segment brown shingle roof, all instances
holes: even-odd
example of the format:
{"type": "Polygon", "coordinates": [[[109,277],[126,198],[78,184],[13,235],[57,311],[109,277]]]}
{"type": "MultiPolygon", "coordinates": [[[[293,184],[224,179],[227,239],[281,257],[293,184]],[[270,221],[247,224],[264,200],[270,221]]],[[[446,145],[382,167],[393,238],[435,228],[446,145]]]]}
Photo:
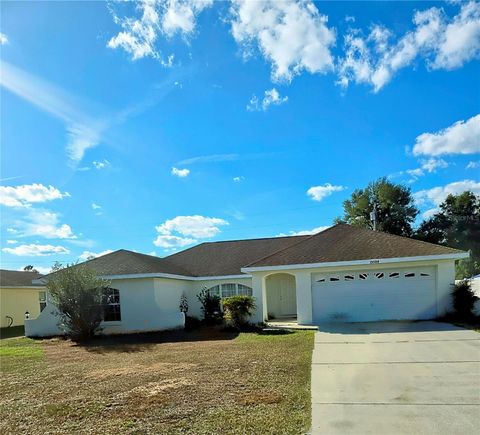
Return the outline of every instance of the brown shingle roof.
{"type": "Polygon", "coordinates": [[[278,266],[284,265],[307,264],[389,258],[427,256],[462,253],[463,251],[443,246],[373,230],[342,224],[338,224],[326,230],[311,236],[297,244],[266,256],[249,264],[248,267],[278,266]]]}
{"type": "Polygon", "coordinates": [[[38,284],[32,284],[32,281],[41,277],[42,275],[37,272],[25,271],[20,271],[8,270],[0,269],[0,287],[17,287],[34,286],[38,284]]]}
{"type": "Polygon", "coordinates": [[[203,243],[165,258],[165,260],[185,268],[190,272],[192,276],[213,276],[236,275],[241,274],[241,268],[246,265],[254,261],[279,250],[284,249],[301,241],[308,239],[311,236],[290,236],[284,237],[266,238],[203,243]]]}
{"type": "Polygon", "coordinates": [[[163,273],[190,276],[189,271],[179,265],[172,263],[166,259],[122,249],[87,261],[82,264],[93,270],[99,275],[112,275],[152,273],[163,273]]]}

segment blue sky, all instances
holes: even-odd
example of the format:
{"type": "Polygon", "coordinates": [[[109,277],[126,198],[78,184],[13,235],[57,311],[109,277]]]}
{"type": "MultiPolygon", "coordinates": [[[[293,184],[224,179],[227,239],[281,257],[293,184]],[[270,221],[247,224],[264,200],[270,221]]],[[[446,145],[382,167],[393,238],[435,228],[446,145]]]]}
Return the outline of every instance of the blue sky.
{"type": "Polygon", "coordinates": [[[30,263],[46,272],[54,261],[69,262],[121,248],[162,256],[202,241],[273,236],[318,230],[342,214],[342,202],[356,189],[381,176],[410,185],[423,212],[430,215],[447,194],[470,189],[480,194],[480,65],[480,3],[376,2],[195,2],[188,0],[129,3],[75,2],[1,2],[1,224],[2,268],[18,269],[30,263]]]}

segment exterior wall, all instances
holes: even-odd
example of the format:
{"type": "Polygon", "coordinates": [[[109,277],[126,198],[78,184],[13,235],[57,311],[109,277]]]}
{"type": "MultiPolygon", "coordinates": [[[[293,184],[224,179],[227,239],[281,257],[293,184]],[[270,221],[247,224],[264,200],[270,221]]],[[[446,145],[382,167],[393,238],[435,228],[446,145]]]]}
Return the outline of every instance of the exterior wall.
{"type": "Polygon", "coordinates": [[[39,293],[41,291],[45,291],[45,288],[41,287],[31,288],[0,288],[0,314],[1,318],[0,327],[9,327],[9,320],[7,316],[13,317],[13,324],[10,326],[19,326],[24,324],[26,310],[30,313],[30,318],[35,318],[40,314],[39,293]]]}
{"type": "MultiPolygon", "coordinates": [[[[188,281],[158,278],[147,278],[143,279],[130,279],[112,280],[111,287],[120,290],[121,321],[101,323],[102,333],[107,334],[117,334],[150,331],[156,331],[184,327],[184,316],[179,310],[179,304],[182,291],[189,285],[188,281]]],[[[58,318],[55,314],[56,309],[48,297],[47,306],[37,319],[32,319],[25,321],[26,336],[50,336],[63,334],[58,324],[58,318]]]]}
{"type": "Polygon", "coordinates": [[[434,266],[436,271],[437,316],[441,316],[451,308],[451,292],[455,277],[455,260],[450,260],[416,261],[392,263],[382,263],[381,260],[370,265],[364,265],[333,267],[323,267],[299,269],[291,269],[287,266],[285,270],[263,271],[250,272],[252,276],[253,288],[253,292],[257,299],[257,310],[255,314],[255,322],[261,322],[267,320],[266,297],[266,286],[265,279],[269,274],[285,272],[294,275],[296,280],[297,302],[297,317],[299,324],[311,324],[313,320],[312,305],[312,274],[319,273],[337,272],[348,270],[376,270],[406,267],[434,266]]]}
{"type": "Polygon", "coordinates": [[[201,305],[197,298],[198,293],[205,287],[210,288],[217,285],[230,283],[241,284],[248,286],[253,288],[252,282],[252,278],[248,276],[244,278],[226,279],[212,279],[200,281],[188,281],[189,286],[186,290],[187,300],[188,298],[189,308],[188,315],[194,317],[201,318],[202,316],[201,305]]]}

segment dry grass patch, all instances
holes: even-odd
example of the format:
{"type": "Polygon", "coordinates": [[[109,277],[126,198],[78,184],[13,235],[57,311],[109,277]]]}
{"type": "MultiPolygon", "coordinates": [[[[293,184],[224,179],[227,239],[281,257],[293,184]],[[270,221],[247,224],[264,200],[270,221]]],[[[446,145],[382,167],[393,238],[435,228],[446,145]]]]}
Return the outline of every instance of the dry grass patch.
{"type": "Polygon", "coordinates": [[[43,433],[139,433],[185,434],[239,433],[278,434],[300,434],[308,430],[310,423],[310,366],[313,343],[313,332],[299,331],[286,335],[237,334],[210,329],[196,332],[173,332],[98,339],[81,346],[63,339],[34,340],[15,338],[2,340],[0,344],[2,377],[0,393],[0,433],[34,433],[41,427],[43,433]]]}

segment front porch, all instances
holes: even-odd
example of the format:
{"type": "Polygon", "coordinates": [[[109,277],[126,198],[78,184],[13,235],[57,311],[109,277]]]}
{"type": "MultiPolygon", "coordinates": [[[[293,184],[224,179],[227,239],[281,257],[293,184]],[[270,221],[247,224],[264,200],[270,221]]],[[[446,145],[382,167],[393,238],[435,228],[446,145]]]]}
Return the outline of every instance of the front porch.
{"type": "Polygon", "coordinates": [[[270,320],[266,322],[267,328],[277,329],[298,330],[318,330],[318,326],[312,325],[303,325],[298,323],[296,317],[292,318],[286,318],[280,319],[270,320]]]}

